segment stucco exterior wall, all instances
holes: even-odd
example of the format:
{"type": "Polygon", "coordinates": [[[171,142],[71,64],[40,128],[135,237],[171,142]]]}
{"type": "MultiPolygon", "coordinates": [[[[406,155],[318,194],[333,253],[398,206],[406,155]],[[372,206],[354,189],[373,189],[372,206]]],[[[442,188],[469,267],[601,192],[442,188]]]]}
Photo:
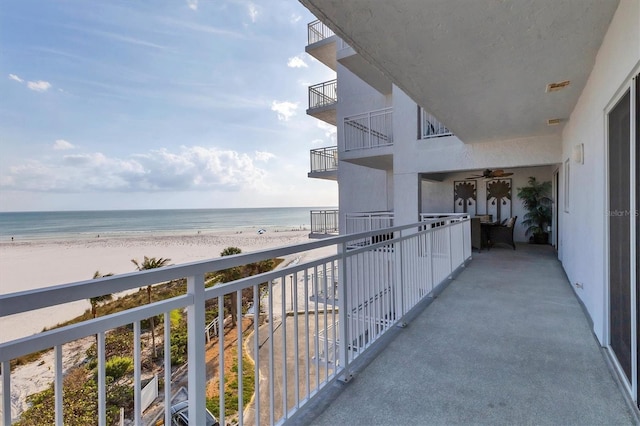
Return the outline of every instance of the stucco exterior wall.
{"type": "Polygon", "coordinates": [[[441,172],[460,170],[476,170],[490,168],[507,168],[559,164],[561,157],[561,142],[559,136],[541,136],[509,140],[473,143],[465,143],[454,136],[421,140],[417,139],[418,120],[416,103],[398,88],[394,86],[393,95],[394,121],[394,172],[401,173],[441,172]]]}
{"type": "MultiPolygon", "coordinates": [[[[391,172],[384,170],[380,170],[353,164],[346,161],[340,161],[338,169],[338,181],[341,231],[344,231],[345,217],[347,213],[391,210],[393,202],[393,176],[391,172]]],[[[343,66],[338,63],[337,68],[338,87],[337,122],[339,159],[344,158],[344,130],[343,123],[345,117],[383,108],[390,106],[390,97],[382,95],[343,66]]]]}
{"type": "MultiPolygon", "coordinates": [[[[573,288],[584,303],[594,323],[594,331],[601,343],[605,344],[607,285],[606,266],[607,190],[605,109],[622,87],[627,84],[633,72],[637,72],[640,64],[640,0],[621,0],[596,58],[596,62],[586,85],[563,131],[562,140],[562,160],[570,159],[573,147],[584,143],[584,165],[570,160],[569,187],[569,213],[560,210],[560,254],[564,268],[571,283],[582,282],[583,288],[573,288]]],[[[562,188],[567,177],[563,166],[561,176],[562,188]]],[[[559,202],[564,203],[565,193],[559,202]]]]}

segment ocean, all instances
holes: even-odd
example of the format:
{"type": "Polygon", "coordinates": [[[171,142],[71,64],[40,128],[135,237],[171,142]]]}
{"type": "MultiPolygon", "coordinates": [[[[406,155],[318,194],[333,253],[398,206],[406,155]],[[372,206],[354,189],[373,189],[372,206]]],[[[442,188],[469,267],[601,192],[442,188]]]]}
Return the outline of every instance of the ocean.
{"type": "Polygon", "coordinates": [[[310,229],[310,210],[324,208],[304,207],[284,207],[282,208],[241,208],[219,209],[144,210],[81,211],[35,212],[0,212],[0,241],[47,240],[60,240],[105,237],[124,237],[138,235],[156,235],[202,233],[219,231],[253,229],[310,229]]]}

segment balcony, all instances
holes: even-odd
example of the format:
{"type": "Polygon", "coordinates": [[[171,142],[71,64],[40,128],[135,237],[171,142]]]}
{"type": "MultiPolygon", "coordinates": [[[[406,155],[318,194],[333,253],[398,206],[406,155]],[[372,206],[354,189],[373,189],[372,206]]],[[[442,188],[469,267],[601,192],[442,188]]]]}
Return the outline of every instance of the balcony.
{"type": "Polygon", "coordinates": [[[327,147],[310,150],[310,172],[308,173],[308,177],[313,178],[318,178],[337,181],[338,159],[338,155],[337,146],[327,147]]]}
{"type": "Polygon", "coordinates": [[[432,115],[422,108],[420,108],[420,117],[421,117],[419,134],[421,139],[429,139],[449,136],[453,136],[453,133],[448,129],[432,115]]]}
{"type": "Polygon", "coordinates": [[[131,406],[125,417],[135,424],[170,424],[170,404],[164,403],[180,392],[178,376],[183,370],[193,423],[203,424],[209,380],[240,385],[232,399],[221,392],[214,403],[221,408],[214,413],[221,424],[351,424],[427,424],[476,423],[632,424],[636,420],[594,340],[587,322],[551,247],[522,245],[516,251],[496,249],[471,258],[469,219],[440,217],[436,228],[426,222],[256,252],[0,296],[0,317],[168,281],[184,287],[184,292],[172,298],[0,344],[2,425],[8,425],[19,416],[9,414],[12,397],[12,360],[39,350],[53,351],[54,387],[50,412],[56,424],[66,424],[64,406],[63,344],[86,337],[97,342],[95,374],[88,370],[87,380],[96,381],[94,424],[107,425],[107,409],[113,409],[106,397],[113,382],[105,376],[105,339],[119,327],[133,328],[133,370],[131,406]],[[278,257],[295,256],[315,249],[330,249],[334,254],[205,289],[205,274],[278,257]],[[142,321],[156,315],[163,319],[160,371],[165,386],[146,412],[143,408],[142,387],[143,365],[149,365],[148,342],[142,321]],[[184,310],[187,327],[187,364],[171,366],[171,337],[176,331],[170,316],[184,310]],[[235,319],[207,344],[205,309],[217,308],[218,325],[235,319]],[[338,271],[338,298],[325,297],[322,303],[311,302],[310,295],[331,295],[335,279],[311,279],[322,271],[338,271]],[[346,249],[353,239],[393,236],[365,247],[346,249]],[[241,387],[254,386],[256,396],[248,400],[241,387]],[[225,353],[236,354],[234,365],[225,367],[225,353]],[[227,337],[231,330],[247,337],[234,341],[227,337]],[[261,300],[257,306],[245,307],[245,300],[261,300]],[[250,371],[254,380],[237,380],[250,371]],[[332,386],[338,379],[348,385],[332,386]]]}
{"type": "Polygon", "coordinates": [[[339,231],[339,210],[313,210],[310,212],[311,218],[311,231],[309,237],[312,238],[323,238],[338,235],[339,231]]]}
{"type": "Polygon", "coordinates": [[[323,398],[301,423],[312,425],[346,424],[356,418],[358,424],[560,424],[573,425],[596,424],[637,424],[637,419],[607,363],[590,330],[589,324],[551,247],[522,244],[516,251],[498,249],[473,256],[473,260],[442,292],[438,291],[425,301],[426,309],[417,309],[408,326],[387,335],[358,368],[357,379],[335,391],[331,398],[323,398]]]}
{"type": "Polygon", "coordinates": [[[391,107],[379,110],[373,111],[344,118],[344,154],[343,159],[352,163],[384,170],[391,170],[393,166],[392,148],[393,142],[393,111],[391,107]]]}
{"type": "Polygon", "coordinates": [[[336,46],[338,38],[329,28],[320,21],[316,20],[308,24],[308,43],[305,49],[306,52],[336,72],[337,67],[336,62],[336,46]]]}
{"type": "MultiPolygon", "coordinates": [[[[394,216],[393,212],[387,211],[369,212],[347,213],[345,231],[346,234],[355,234],[380,230],[393,227],[394,216]]],[[[350,242],[350,247],[359,246],[364,246],[376,243],[383,240],[393,239],[393,234],[378,234],[373,236],[360,239],[355,239],[350,242]]]]}
{"type": "Polygon", "coordinates": [[[42,350],[54,353],[51,423],[67,423],[62,395],[67,386],[62,360],[70,355],[63,351],[63,345],[87,337],[97,343],[94,373],[86,368],[86,380],[95,380],[95,424],[105,425],[113,408],[107,398],[114,382],[106,372],[105,343],[116,330],[132,330],[132,376],[119,385],[131,386],[131,406],[125,416],[136,424],[153,424],[163,416],[166,425],[170,423],[170,402],[185,387],[195,424],[204,424],[205,398],[210,381],[235,382],[248,371],[253,378],[257,396],[251,403],[238,389],[238,405],[233,408],[221,392],[215,403],[221,408],[215,413],[221,424],[235,422],[276,423],[286,420],[333,381],[349,376],[349,365],[405,315],[409,309],[443,280],[470,258],[470,245],[465,236],[469,222],[451,223],[458,231],[446,232],[444,228],[414,233],[419,224],[385,230],[399,238],[359,249],[344,250],[353,238],[376,237],[371,233],[334,238],[310,243],[74,283],[0,296],[0,316],[6,316],[98,296],[168,282],[183,291],[171,298],[0,344],[2,425],[18,419],[18,413],[8,414],[18,395],[12,391],[12,360],[42,350]],[[335,253],[303,264],[292,262],[286,267],[228,283],[205,288],[205,275],[282,256],[294,256],[319,248],[335,253]],[[177,332],[172,316],[185,311],[187,365],[172,365],[172,335],[177,332]],[[141,383],[150,365],[166,384],[146,411],[141,383]],[[163,337],[158,349],[164,356],[154,361],[150,355],[146,318],[160,317],[163,337]],[[330,294],[334,280],[311,279],[321,271],[340,271],[338,293],[346,296],[332,301],[327,296],[322,303],[310,302],[310,295],[330,294]],[[403,253],[405,259],[413,258],[425,267],[433,266],[433,273],[400,280],[399,270],[408,266],[393,254],[403,253]],[[216,311],[217,324],[225,324],[211,338],[205,312],[216,311]],[[442,244],[456,248],[447,252],[452,258],[431,258],[442,244]],[[225,350],[238,354],[232,370],[225,369],[225,350]],[[226,336],[232,330],[239,336],[252,332],[250,337],[233,341],[226,336]],[[208,371],[217,371],[222,377],[207,375],[208,371]],[[254,360],[248,365],[240,354],[254,360]],[[385,250],[390,244],[395,244],[395,251],[385,250]],[[246,306],[247,301],[259,301],[256,305],[246,306]]]}
{"type": "Polygon", "coordinates": [[[309,103],[309,107],[306,112],[307,114],[323,121],[329,124],[336,125],[337,84],[337,79],[310,86],[308,91],[309,103]]]}

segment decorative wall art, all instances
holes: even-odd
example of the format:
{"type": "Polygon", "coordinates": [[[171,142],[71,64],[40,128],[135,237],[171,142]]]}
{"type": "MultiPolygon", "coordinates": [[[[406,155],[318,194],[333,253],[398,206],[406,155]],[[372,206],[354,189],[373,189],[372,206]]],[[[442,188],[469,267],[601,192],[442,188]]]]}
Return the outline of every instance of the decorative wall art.
{"type": "Polygon", "coordinates": [[[454,213],[467,213],[474,217],[477,213],[477,180],[466,180],[464,181],[454,181],[454,213]]]}
{"type": "Polygon", "coordinates": [[[494,220],[500,222],[512,216],[511,215],[512,208],[511,195],[511,179],[493,179],[486,182],[486,213],[491,214],[494,220]]]}

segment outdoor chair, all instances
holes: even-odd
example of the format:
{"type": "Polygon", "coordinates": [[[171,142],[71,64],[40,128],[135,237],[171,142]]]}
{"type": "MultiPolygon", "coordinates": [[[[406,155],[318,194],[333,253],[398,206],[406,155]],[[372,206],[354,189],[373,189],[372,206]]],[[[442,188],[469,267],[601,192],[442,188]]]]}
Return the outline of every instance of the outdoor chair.
{"type": "Polygon", "coordinates": [[[471,217],[471,246],[481,252],[482,247],[481,230],[481,219],[478,217],[471,217]]]}
{"type": "Polygon", "coordinates": [[[505,221],[503,225],[498,225],[491,227],[490,232],[490,238],[491,246],[495,246],[497,244],[502,244],[511,246],[515,251],[516,247],[513,238],[513,234],[517,218],[517,216],[509,218],[505,221]]]}

